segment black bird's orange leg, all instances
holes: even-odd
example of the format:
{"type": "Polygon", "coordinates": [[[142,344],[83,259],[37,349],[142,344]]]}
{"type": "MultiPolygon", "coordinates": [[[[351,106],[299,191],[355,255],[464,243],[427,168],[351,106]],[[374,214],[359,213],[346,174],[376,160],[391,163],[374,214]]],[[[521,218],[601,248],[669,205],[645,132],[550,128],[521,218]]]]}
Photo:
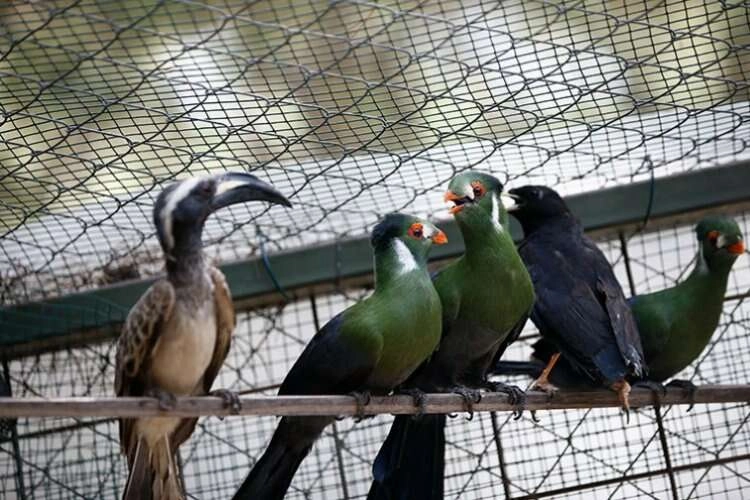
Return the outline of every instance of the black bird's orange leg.
{"type": "Polygon", "coordinates": [[[626,414],[626,419],[629,424],[630,413],[629,396],[631,390],[631,386],[627,381],[623,380],[619,380],[611,385],[610,388],[618,394],[618,398],[622,407],[626,414]]]}
{"type": "Polygon", "coordinates": [[[549,361],[539,377],[531,384],[530,389],[539,390],[548,393],[554,392],[558,389],[549,382],[549,377],[552,370],[560,357],[560,353],[558,352],[551,356],[549,361]]]}

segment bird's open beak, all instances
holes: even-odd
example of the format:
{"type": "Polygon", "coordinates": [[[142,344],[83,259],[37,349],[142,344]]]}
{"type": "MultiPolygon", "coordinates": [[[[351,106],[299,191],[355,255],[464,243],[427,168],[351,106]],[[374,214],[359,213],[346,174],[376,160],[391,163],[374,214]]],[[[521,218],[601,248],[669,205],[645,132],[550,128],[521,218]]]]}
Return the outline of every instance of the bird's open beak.
{"type": "Polygon", "coordinates": [[[438,230],[436,234],[432,236],[432,240],[434,244],[441,245],[445,244],[449,241],[446,235],[442,230],[438,230]]]}
{"type": "Polygon", "coordinates": [[[515,193],[515,189],[511,189],[506,192],[502,193],[501,198],[506,195],[514,201],[510,202],[506,206],[504,199],[503,202],[507,212],[513,212],[517,211],[522,208],[523,204],[523,197],[515,193]]]}
{"type": "Polygon", "coordinates": [[[218,176],[216,190],[211,205],[212,210],[215,211],[230,205],[251,201],[265,201],[290,207],[292,206],[288,199],[269,184],[262,181],[250,174],[237,172],[231,172],[218,176]]]}
{"type": "Polygon", "coordinates": [[[507,193],[502,193],[500,196],[500,200],[503,206],[507,212],[511,212],[517,210],[520,206],[519,201],[519,197],[515,195],[507,193]]]}
{"type": "Polygon", "coordinates": [[[468,201],[468,198],[460,196],[449,190],[444,194],[444,200],[446,203],[451,202],[455,203],[450,209],[450,213],[454,215],[458,213],[464,208],[464,204],[468,201]]]}
{"type": "Polygon", "coordinates": [[[727,246],[727,250],[730,254],[737,255],[744,253],[745,249],[744,242],[741,240],[737,242],[727,246]]]}

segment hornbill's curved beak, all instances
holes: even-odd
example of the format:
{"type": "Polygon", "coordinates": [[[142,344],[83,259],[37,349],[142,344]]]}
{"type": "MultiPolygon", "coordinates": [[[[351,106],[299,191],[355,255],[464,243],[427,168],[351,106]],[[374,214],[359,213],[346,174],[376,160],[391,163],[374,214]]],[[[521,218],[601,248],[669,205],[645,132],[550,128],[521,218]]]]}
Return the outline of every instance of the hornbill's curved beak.
{"type": "Polygon", "coordinates": [[[271,185],[260,180],[251,174],[238,172],[231,172],[217,176],[216,181],[216,190],[211,205],[212,212],[224,207],[238,203],[250,201],[267,201],[271,203],[283,205],[289,207],[293,206],[288,199],[279,192],[271,185]]]}

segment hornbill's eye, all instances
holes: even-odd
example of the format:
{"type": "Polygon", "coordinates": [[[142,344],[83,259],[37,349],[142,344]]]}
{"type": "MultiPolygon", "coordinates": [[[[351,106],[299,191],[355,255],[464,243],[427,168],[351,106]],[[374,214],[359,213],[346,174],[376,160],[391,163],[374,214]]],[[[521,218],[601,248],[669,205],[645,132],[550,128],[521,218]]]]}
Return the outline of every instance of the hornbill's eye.
{"type": "Polygon", "coordinates": [[[209,182],[203,181],[205,182],[202,182],[198,185],[196,190],[199,195],[203,196],[208,197],[212,195],[213,191],[211,183],[209,182]]]}

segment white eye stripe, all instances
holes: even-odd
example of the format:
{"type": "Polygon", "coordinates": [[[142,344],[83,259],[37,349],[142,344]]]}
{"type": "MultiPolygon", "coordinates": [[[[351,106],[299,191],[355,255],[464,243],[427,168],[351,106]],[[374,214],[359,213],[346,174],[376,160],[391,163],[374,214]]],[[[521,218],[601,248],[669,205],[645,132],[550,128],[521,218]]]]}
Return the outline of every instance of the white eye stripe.
{"type": "Polygon", "coordinates": [[[722,248],[726,246],[726,238],[724,234],[720,234],[717,239],[716,242],[717,249],[718,248],[722,248]]]}
{"type": "Polygon", "coordinates": [[[491,196],[492,204],[492,208],[491,217],[492,223],[496,230],[499,232],[503,231],[503,228],[500,222],[499,211],[499,203],[498,198],[495,194],[491,196]]]}
{"type": "Polygon", "coordinates": [[[394,239],[393,247],[396,253],[398,264],[399,262],[399,273],[405,273],[417,269],[418,265],[411,252],[406,245],[401,239],[394,239]]]}
{"type": "Polygon", "coordinates": [[[174,246],[174,242],[172,222],[172,215],[178,204],[190,194],[197,184],[201,182],[204,178],[196,177],[181,182],[172,192],[169,196],[160,213],[160,217],[162,222],[163,234],[167,248],[171,250],[174,246]]]}

